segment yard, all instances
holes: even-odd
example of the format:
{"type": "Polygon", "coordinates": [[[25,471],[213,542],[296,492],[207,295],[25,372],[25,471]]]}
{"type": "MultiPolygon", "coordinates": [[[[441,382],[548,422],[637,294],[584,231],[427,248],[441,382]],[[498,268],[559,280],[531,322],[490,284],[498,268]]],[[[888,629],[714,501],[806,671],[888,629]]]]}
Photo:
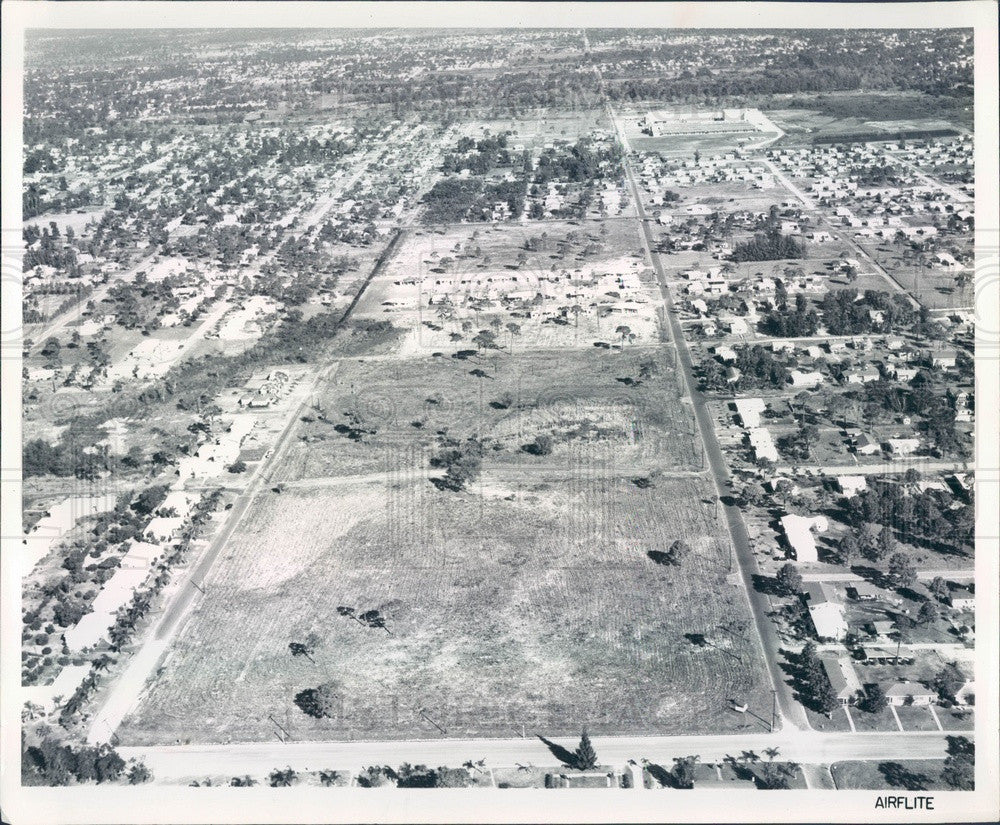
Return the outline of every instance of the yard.
{"type": "Polygon", "coordinates": [[[943,760],[907,760],[899,762],[849,761],[836,763],[831,766],[831,772],[838,790],[946,790],[947,786],[940,778],[943,760]]]}
{"type": "Polygon", "coordinates": [[[275,737],[279,727],[295,740],[520,735],[522,731],[574,736],[585,723],[593,734],[723,732],[735,730],[742,718],[727,709],[730,698],[766,705],[766,679],[742,594],[727,582],[729,552],[720,525],[701,500],[708,488],[696,479],[662,481],[648,490],[600,476],[515,484],[474,494],[444,494],[422,480],[388,489],[379,483],[261,496],[205,584],[207,595],[171,652],[145,700],[118,733],[124,743],[259,741],[275,737]],[[298,692],[332,681],[339,704],[326,718],[312,719],[294,704],[298,692]],[[676,567],[653,563],[647,552],[668,546],[681,536],[694,550],[676,567]],[[382,612],[387,628],[373,628],[338,613],[339,605],[382,612]],[[311,633],[320,639],[311,657],[291,655],[289,646],[311,633]]]}

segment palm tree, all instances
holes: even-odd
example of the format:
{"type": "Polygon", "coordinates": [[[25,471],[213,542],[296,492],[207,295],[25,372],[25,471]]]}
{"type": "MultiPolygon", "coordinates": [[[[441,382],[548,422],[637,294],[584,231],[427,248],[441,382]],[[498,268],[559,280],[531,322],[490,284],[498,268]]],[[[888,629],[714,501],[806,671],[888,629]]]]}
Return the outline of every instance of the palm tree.
{"type": "Polygon", "coordinates": [[[332,786],[336,783],[338,776],[338,772],[330,769],[326,769],[319,772],[319,779],[321,784],[326,787],[332,786]]]}
{"type": "Polygon", "coordinates": [[[621,351],[624,352],[626,338],[632,335],[631,329],[626,325],[621,325],[616,328],[615,333],[621,336],[621,351]]]}
{"type": "Polygon", "coordinates": [[[271,787],[290,787],[297,779],[297,774],[290,766],[283,770],[276,769],[270,773],[268,780],[271,787]]]}

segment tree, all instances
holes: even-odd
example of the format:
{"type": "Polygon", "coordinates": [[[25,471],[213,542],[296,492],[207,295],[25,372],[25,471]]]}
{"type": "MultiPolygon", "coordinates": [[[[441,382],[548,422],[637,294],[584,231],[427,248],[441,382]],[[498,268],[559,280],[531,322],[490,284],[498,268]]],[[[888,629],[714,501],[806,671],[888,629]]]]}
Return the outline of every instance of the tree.
{"type": "Polygon", "coordinates": [[[859,700],[858,705],[864,711],[870,713],[876,713],[886,706],[886,696],[882,687],[878,683],[874,683],[867,686],[863,697],[859,700]]]}
{"type": "Polygon", "coordinates": [[[691,548],[689,544],[681,539],[677,539],[669,547],[667,553],[668,560],[670,564],[677,565],[687,556],[691,553],[691,548]]]}
{"type": "Polygon", "coordinates": [[[931,594],[940,602],[944,602],[948,599],[950,592],[947,581],[942,576],[936,576],[932,581],[928,588],[931,594]]]}
{"type": "Polygon", "coordinates": [[[674,757],[674,765],[670,773],[674,786],[679,789],[691,789],[694,787],[695,765],[701,759],[696,754],[684,757],[674,757]]]}
{"type": "Polygon", "coordinates": [[[779,754],[779,750],[773,747],[764,749],[764,754],[768,757],[768,761],[761,763],[762,770],[759,779],[760,786],[764,789],[788,789],[791,780],[796,774],[800,766],[793,762],[775,762],[776,758],[779,754]]]}
{"type": "Polygon", "coordinates": [[[580,742],[574,754],[574,766],[580,770],[590,770],[597,766],[597,754],[593,747],[586,729],[583,729],[580,742]]]}
{"type": "Polygon", "coordinates": [[[915,567],[905,553],[899,552],[892,554],[888,561],[888,575],[890,579],[895,587],[910,587],[917,581],[917,572],[915,567]]]}
{"type": "Polygon", "coordinates": [[[321,784],[325,787],[329,787],[336,784],[338,777],[338,771],[327,769],[325,770],[320,770],[318,775],[321,784]]]}
{"type": "Polygon", "coordinates": [[[975,744],[967,738],[962,736],[949,736],[947,750],[948,755],[945,760],[944,768],[941,775],[943,781],[952,789],[965,791],[974,790],[975,784],[975,744]]]}
{"type": "Polygon", "coordinates": [[[794,595],[800,593],[802,589],[803,580],[801,575],[794,564],[790,563],[785,563],[778,571],[776,578],[783,591],[788,595],[794,595]]]}
{"type": "Polygon", "coordinates": [[[129,784],[142,784],[151,781],[153,775],[141,760],[134,760],[128,770],[127,775],[129,784]]]}
{"type": "Polygon", "coordinates": [[[315,688],[311,688],[300,691],[294,698],[294,702],[304,713],[315,718],[332,718],[337,714],[341,706],[341,689],[339,683],[328,681],[315,688]]]}
{"type": "Polygon", "coordinates": [[[230,787],[251,787],[257,784],[257,781],[248,775],[245,775],[241,777],[232,777],[230,781],[230,787]]]}
{"type": "Polygon", "coordinates": [[[615,330],[616,334],[620,336],[621,340],[621,351],[624,351],[626,339],[633,334],[630,327],[626,325],[620,325],[615,330]]]}
{"type": "Polygon", "coordinates": [[[840,704],[839,700],[824,672],[824,674],[812,684],[813,698],[818,708],[825,714],[830,715],[840,704]]]}
{"type": "Polygon", "coordinates": [[[296,783],[298,779],[297,772],[288,766],[286,769],[276,769],[272,771],[268,778],[268,782],[271,788],[282,787],[289,787],[296,783]]]}
{"type": "Polygon", "coordinates": [[[525,451],[538,456],[546,456],[552,454],[554,442],[552,437],[547,434],[537,434],[533,442],[524,447],[525,451]]]}
{"type": "Polygon", "coordinates": [[[387,766],[369,766],[360,773],[357,778],[358,785],[362,787],[373,788],[396,784],[399,778],[398,774],[391,768],[387,766]]]}
{"type": "Polygon", "coordinates": [[[247,468],[247,463],[241,460],[238,460],[232,464],[228,468],[228,472],[235,474],[237,474],[245,472],[247,468]]]}
{"type": "Polygon", "coordinates": [[[935,674],[932,685],[942,700],[949,703],[954,703],[956,694],[961,688],[965,681],[965,677],[955,661],[944,666],[935,674]]]}
{"type": "Polygon", "coordinates": [[[859,554],[860,548],[857,540],[852,534],[848,533],[838,542],[838,555],[839,561],[843,564],[850,564],[853,559],[859,554]]]}
{"type": "Polygon", "coordinates": [[[928,600],[921,605],[917,620],[919,624],[924,625],[933,623],[938,617],[938,609],[934,601],[928,600]]]}

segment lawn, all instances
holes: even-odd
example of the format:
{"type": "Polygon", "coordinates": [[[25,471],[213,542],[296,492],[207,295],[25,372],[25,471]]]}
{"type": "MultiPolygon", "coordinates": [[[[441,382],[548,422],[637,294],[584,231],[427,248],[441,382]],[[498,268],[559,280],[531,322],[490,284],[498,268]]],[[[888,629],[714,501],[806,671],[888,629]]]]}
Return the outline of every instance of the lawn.
{"type": "Polygon", "coordinates": [[[936,711],[942,726],[946,731],[969,731],[973,730],[975,725],[974,712],[971,708],[957,709],[958,708],[947,709],[939,707],[936,711]]]}
{"type": "Polygon", "coordinates": [[[160,676],[118,735],[127,743],[262,741],[275,736],[277,721],[294,740],[409,738],[448,736],[510,736],[528,732],[572,736],[585,724],[594,734],[732,732],[741,718],[726,707],[733,696],[757,705],[767,704],[766,679],[742,594],[726,581],[729,557],[719,522],[701,500],[707,485],[691,478],[663,482],[646,490],[599,475],[517,485],[479,495],[443,493],[421,480],[392,489],[375,483],[281,494],[263,493],[206,582],[207,596],[169,653],[160,676]],[[314,720],[294,705],[297,692],[334,681],[340,704],[326,719],[314,720]],[[646,552],[665,547],[682,536],[694,549],[678,568],[654,564],[646,552]],[[339,605],[382,611],[388,630],[367,627],[336,612],[339,605]],[[288,645],[312,632],[321,638],[311,658],[291,656],[288,645]],[[684,634],[704,634],[699,646],[684,634]]]}
{"type": "Polygon", "coordinates": [[[838,790],[946,790],[947,786],[940,780],[940,774],[943,767],[943,760],[907,760],[898,762],[850,761],[836,763],[831,766],[831,772],[838,790]]]}
{"type": "Polygon", "coordinates": [[[856,707],[851,708],[850,712],[858,732],[898,732],[898,728],[889,706],[884,706],[875,713],[868,712],[856,707]]]}
{"type": "Polygon", "coordinates": [[[937,726],[934,721],[931,710],[927,707],[911,707],[903,706],[896,709],[904,730],[907,731],[933,731],[938,730],[937,726]]]}

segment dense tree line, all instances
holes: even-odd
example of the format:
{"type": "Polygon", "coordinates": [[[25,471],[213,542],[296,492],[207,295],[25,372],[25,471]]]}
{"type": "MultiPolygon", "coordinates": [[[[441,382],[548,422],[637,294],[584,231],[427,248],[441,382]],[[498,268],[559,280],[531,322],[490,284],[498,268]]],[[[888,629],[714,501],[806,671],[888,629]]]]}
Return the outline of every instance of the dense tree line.
{"type": "Polygon", "coordinates": [[[789,259],[800,259],[805,257],[805,245],[791,236],[782,234],[777,228],[772,228],[763,233],[757,233],[749,240],[736,244],[733,250],[732,259],[737,262],[778,260],[789,259]]]}
{"type": "MultiPolygon", "coordinates": [[[[114,748],[107,744],[95,746],[65,744],[48,735],[44,736],[35,744],[27,744],[22,734],[22,752],[21,781],[24,786],[62,786],[94,782],[100,784],[119,781],[126,775],[127,764],[114,748]]],[[[136,776],[142,776],[144,781],[150,777],[148,771],[136,772],[136,776]]]]}
{"type": "Polygon", "coordinates": [[[831,335],[858,335],[862,334],[896,332],[908,329],[916,319],[915,313],[903,295],[875,290],[866,290],[859,300],[856,290],[843,290],[828,291],[819,304],[824,326],[831,335]]]}

